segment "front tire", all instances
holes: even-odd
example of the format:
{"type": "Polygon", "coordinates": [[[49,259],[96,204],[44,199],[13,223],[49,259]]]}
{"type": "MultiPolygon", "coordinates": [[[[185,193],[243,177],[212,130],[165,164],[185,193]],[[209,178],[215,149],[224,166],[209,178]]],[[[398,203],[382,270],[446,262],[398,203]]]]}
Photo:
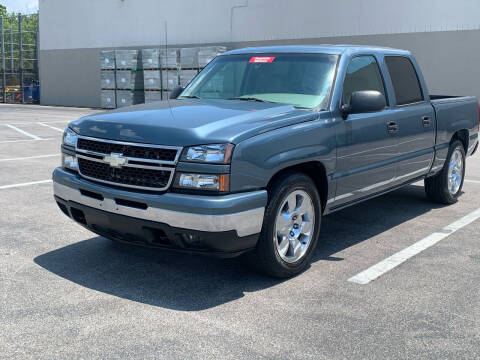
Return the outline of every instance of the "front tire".
{"type": "Polygon", "coordinates": [[[298,274],[308,266],[318,241],[321,222],[321,203],[319,194],[311,178],[301,173],[289,173],[282,176],[274,183],[269,192],[269,202],[265,212],[262,231],[256,249],[247,255],[251,265],[265,274],[277,278],[286,278],[298,274]]]}
{"type": "Polygon", "coordinates": [[[426,194],[428,199],[434,202],[448,205],[457,202],[459,196],[463,185],[465,173],[465,152],[463,144],[459,140],[455,140],[450,146],[448,154],[442,171],[433,177],[427,178],[424,180],[426,194]]]}

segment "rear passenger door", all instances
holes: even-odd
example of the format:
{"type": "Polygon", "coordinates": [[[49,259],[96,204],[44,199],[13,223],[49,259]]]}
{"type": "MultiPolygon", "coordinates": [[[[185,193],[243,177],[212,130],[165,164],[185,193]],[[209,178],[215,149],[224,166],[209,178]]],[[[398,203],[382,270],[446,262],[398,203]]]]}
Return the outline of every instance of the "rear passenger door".
{"type": "Polygon", "coordinates": [[[395,183],[400,184],[419,177],[428,172],[434,157],[435,133],[435,113],[427,96],[422,89],[420,80],[414,65],[408,56],[385,56],[385,63],[393,86],[396,118],[398,125],[397,135],[398,141],[397,145],[398,157],[395,183]]]}

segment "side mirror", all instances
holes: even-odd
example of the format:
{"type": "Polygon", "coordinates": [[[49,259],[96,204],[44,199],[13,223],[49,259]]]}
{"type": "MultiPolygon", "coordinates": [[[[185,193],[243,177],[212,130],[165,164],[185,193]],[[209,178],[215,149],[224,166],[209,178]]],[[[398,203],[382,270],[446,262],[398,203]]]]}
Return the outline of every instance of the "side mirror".
{"type": "Polygon", "coordinates": [[[342,105],[341,110],[345,118],[348,114],[361,113],[374,112],[383,110],[386,106],[386,100],[384,95],[378,91],[369,90],[365,91],[357,91],[352,93],[350,101],[350,104],[342,105]]]}
{"type": "Polygon", "coordinates": [[[169,99],[177,99],[182,92],[183,92],[184,88],[185,87],[177,86],[171,93],[169,97],[169,99]]]}

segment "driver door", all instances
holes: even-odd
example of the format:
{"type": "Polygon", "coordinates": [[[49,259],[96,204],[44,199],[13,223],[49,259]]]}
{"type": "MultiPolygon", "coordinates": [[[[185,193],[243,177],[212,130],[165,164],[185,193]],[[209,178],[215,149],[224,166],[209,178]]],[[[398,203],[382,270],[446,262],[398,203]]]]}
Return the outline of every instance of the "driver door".
{"type": "Polygon", "coordinates": [[[392,161],[397,154],[397,140],[396,131],[392,131],[392,124],[395,120],[395,116],[389,107],[383,80],[376,58],[369,55],[353,57],[348,66],[343,87],[342,104],[349,104],[351,95],[354,91],[373,90],[381,92],[387,99],[387,106],[384,110],[371,113],[351,114],[338,126],[337,139],[337,170],[334,176],[337,181],[335,203],[334,207],[343,205],[382,191],[392,186],[395,178],[396,164],[392,161]]]}

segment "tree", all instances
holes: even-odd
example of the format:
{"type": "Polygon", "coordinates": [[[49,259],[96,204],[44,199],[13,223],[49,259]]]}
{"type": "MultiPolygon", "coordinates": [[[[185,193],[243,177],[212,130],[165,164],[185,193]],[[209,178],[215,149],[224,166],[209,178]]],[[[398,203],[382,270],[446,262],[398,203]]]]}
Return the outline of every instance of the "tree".
{"type": "Polygon", "coordinates": [[[0,16],[6,16],[7,14],[7,10],[6,6],[0,4],[0,16]]]}

